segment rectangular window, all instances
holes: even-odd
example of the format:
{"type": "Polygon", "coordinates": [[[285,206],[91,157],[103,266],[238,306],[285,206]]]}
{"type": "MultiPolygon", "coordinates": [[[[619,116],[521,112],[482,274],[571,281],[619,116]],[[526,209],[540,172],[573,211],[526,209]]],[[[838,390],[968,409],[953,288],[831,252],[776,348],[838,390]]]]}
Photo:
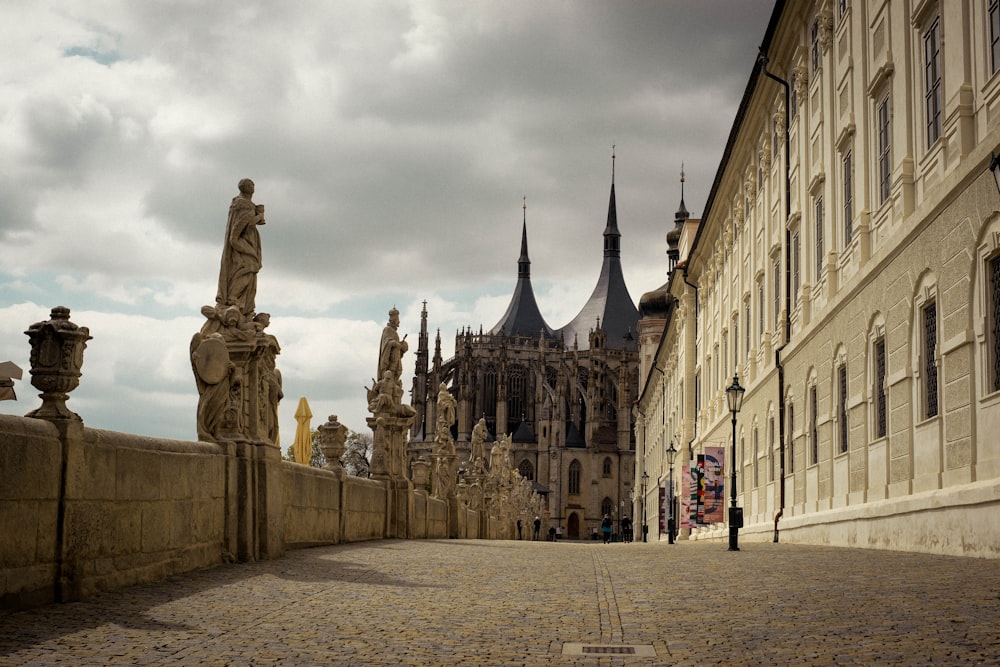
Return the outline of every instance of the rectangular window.
{"type": "MultiPolygon", "coordinates": [[[[772,164],[777,164],[779,153],[780,130],[777,117],[772,119],[772,154],[774,158],[772,164]]],[[[996,1],[1000,3],[1000,0],[996,1]]]]}
{"type": "Polygon", "coordinates": [[[793,303],[797,304],[799,299],[799,290],[800,282],[799,278],[800,256],[800,239],[798,231],[792,234],[792,252],[791,265],[792,299],[793,303]]]}
{"type": "Polygon", "coordinates": [[[794,405],[789,402],[788,409],[788,425],[786,443],[787,441],[787,453],[789,469],[789,472],[794,472],[794,405]]]}
{"type": "Polygon", "coordinates": [[[819,31],[819,21],[817,20],[812,24],[811,31],[811,58],[812,72],[814,73],[820,68],[820,54],[819,31]]]}
{"type": "Polygon", "coordinates": [[[875,438],[882,438],[886,437],[886,413],[887,409],[885,381],[886,377],[886,350],[884,338],[879,338],[874,345],[874,385],[873,390],[875,406],[875,438]]]}
{"type": "Polygon", "coordinates": [[[889,97],[887,93],[878,105],[877,110],[878,173],[878,182],[879,204],[885,203],[889,199],[891,182],[890,176],[891,172],[890,165],[890,128],[889,97]]]}
{"type": "Polygon", "coordinates": [[[814,384],[810,389],[810,412],[809,416],[810,422],[810,433],[812,460],[813,465],[818,463],[818,416],[817,393],[817,389],[814,384]]]}
{"type": "Polygon", "coordinates": [[[781,295],[781,271],[780,258],[775,258],[773,265],[773,314],[775,331],[779,328],[780,323],[781,303],[780,299],[781,295]]]}
{"type": "Polygon", "coordinates": [[[758,333],[759,337],[763,338],[765,325],[765,305],[766,307],[763,279],[758,284],[758,333]]]}
{"type": "Polygon", "coordinates": [[[924,45],[925,101],[927,132],[927,141],[928,149],[941,135],[941,64],[940,41],[940,19],[936,18],[930,25],[923,36],[924,45]]]}
{"type": "Polygon", "coordinates": [[[853,182],[852,151],[848,150],[844,155],[843,160],[843,204],[844,226],[844,243],[845,249],[850,245],[853,235],[853,182]]]}
{"type": "Polygon", "coordinates": [[[823,271],[824,248],[823,223],[823,198],[820,196],[815,198],[815,280],[817,283],[821,280],[823,271]]]}
{"type": "Polygon", "coordinates": [[[774,462],[775,438],[775,427],[774,418],[772,417],[769,421],[769,435],[767,461],[768,470],[767,479],[768,482],[774,482],[774,471],[775,467],[774,462]]]}
{"type": "Polygon", "coordinates": [[[990,31],[989,35],[991,48],[990,57],[991,72],[996,73],[1000,68],[1000,0],[990,0],[988,8],[990,31]]]}
{"type": "Polygon", "coordinates": [[[759,454],[758,431],[756,427],[755,427],[752,433],[753,455],[753,486],[755,487],[759,486],[759,454]]]}
{"type": "Polygon", "coordinates": [[[992,357],[992,391],[1000,390],[1000,256],[996,256],[990,261],[991,291],[991,309],[992,357]]]}
{"type": "Polygon", "coordinates": [[[751,334],[752,330],[751,309],[750,301],[748,298],[745,304],[745,315],[744,319],[745,325],[745,347],[747,356],[749,356],[752,346],[752,338],[751,334]]]}
{"type": "MultiPolygon", "coordinates": [[[[795,119],[797,111],[797,90],[796,86],[797,82],[797,76],[794,69],[789,78],[790,91],[789,104],[789,123],[795,119]]],[[[792,128],[790,124],[789,129],[792,128]]]]}
{"type": "Polygon", "coordinates": [[[734,368],[738,370],[740,361],[739,354],[739,320],[738,315],[733,317],[733,344],[734,368]]]}
{"type": "Polygon", "coordinates": [[[843,18],[846,14],[849,7],[849,0],[838,0],[838,18],[843,18]]]}
{"type": "Polygon", "coordinates": [[[839,434],[839,450],[842,454],[848,451],[847,395],[847,376],[846,365],[841,365],[838,369],[838,408],[839,434]]]}
{"type": "Polygon", "coordinates": [[[936,363],[937,323],[936,302],[932,302],[923,308],[924,340],[924,370],[925,380],[924,384],[925,392],[925,418],[930,418],[938,415],[938,376],[936,363]]]}
{"type": "Polygon", "coordinates": [[[728,356],[728,333],[723,333],[720,358],[721,356],[722,372],[722,376],[724,380],[729,376],[728,362],[725,360],[728,356]]]}
{"type": "Polygon", "coordinates": [[[700,374],[695,376],[694,396],[695,400],[694,410],[696,419],[699,416],[701,407],[701,379],[700,374]]]}

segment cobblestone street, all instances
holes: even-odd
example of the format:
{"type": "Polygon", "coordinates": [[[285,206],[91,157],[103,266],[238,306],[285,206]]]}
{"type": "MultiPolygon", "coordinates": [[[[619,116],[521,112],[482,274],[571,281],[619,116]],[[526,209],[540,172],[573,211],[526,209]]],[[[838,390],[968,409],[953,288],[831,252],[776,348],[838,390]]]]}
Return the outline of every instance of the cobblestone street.
{"type": "Polygon", "coordinates": [[[459,541],[374,541],[296,551],[282,560],[217,568],[105,595],[86,601],[0,615],[0,665],[211,665],[216,666],[413,665],[1000,665],[1000,561],[850,549],[749,542],[740,553],[728,553],[725,543],[631,544],[459,541]]]}

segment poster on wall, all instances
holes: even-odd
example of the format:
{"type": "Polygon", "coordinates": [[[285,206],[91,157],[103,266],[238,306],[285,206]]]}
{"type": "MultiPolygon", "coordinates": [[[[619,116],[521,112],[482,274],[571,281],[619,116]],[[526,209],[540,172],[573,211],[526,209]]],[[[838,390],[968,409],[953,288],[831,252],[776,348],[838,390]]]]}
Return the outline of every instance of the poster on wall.
{"type": "Polygon", "coordinates": [[[724,459],[724,447],[705,447],[703,465],[702,492],[701,496],[703,504],[703,522],[707,524],[718,523],[723,523],[725,519],[724,459]]]}
{"type": "Polygon", "coordinates": [[[698,526],[699,505],[700,474],[697,459],[691,461],[688,469],[689,473],[687,477],[689,487],[687,496],[688,500],[688,510],[689,526],[693,528],[698,526]]]}
{"type": "Polygon", "coordinates": [[[681,467],[680,511],[679,522],[681,528],[691,528],[690,515],[691,508],[690,495],[690,468],[687,464],[681,467]]]}
{"type": "Polygon", "coordinates": [[[658,488],[659,508],[659,532],[662,534],[667,532],[666,505],[666,490],[663,486],[658,488]]]}

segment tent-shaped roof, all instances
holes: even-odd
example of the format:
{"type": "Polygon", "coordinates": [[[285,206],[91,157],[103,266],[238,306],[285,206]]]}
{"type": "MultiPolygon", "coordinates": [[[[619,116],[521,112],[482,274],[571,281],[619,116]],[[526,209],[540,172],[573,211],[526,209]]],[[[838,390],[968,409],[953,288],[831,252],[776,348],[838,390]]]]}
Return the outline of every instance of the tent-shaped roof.
{"type": "Polygon", "coordinates": [[[520,336],[537,339],[544,333],[547,338],[554,338],[554,332],[545,321],[539,310],[530,281],[530,261],[528,257],[528,251],[525,219],[522,228],[521,254],[518,260],[518,278],[513,295],[506,311],[497,324],[490,330],[490,334],[496,335],[502,333],[511,336],[520,336]]]}
{"type": "Polygon", "coordinates": [[[634,336],[637,330],[638,312],[625,284],[620,258],[620,232],[618,232],[614,183],[612,179],[607,225],[604,231],[604,260],[598,281],[588,301],[574,319],[559,330],[567,346],[571,346],[575,343],[582,349],[589,349],[589,332],[599,324],[607,334],[607,348],[620,349],[626,336],[634,336]]]}

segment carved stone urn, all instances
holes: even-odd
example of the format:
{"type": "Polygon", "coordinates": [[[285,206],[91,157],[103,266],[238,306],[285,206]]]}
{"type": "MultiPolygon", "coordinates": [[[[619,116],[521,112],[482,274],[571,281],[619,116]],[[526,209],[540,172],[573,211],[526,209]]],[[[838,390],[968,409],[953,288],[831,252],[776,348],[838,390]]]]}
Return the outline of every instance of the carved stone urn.
{"type": "Polygon", "coordinates": [[[65,420],[82,421],[78,415],[67,408],[68,393],[79,385],[86,341],[91,339],[88,328],[78,326],[69,320],[70,312],[68,308],[60,306],[52,309],[49,320],[32,324],[25,333],[29,338],[31,348],[30,361],[31,384],[41,392],[42,406],[25,416],[51,420],[65,420]]]}
{"type": "Polygon", "coordinates": [[[339,423],[337,415],[331,415],[328,421],[317,428],[318,432],[317,443],[326,460],[324,468],[328,470],[342,470],[342,465],[340,460],[346,450],[347,427],[339,423]]]}

